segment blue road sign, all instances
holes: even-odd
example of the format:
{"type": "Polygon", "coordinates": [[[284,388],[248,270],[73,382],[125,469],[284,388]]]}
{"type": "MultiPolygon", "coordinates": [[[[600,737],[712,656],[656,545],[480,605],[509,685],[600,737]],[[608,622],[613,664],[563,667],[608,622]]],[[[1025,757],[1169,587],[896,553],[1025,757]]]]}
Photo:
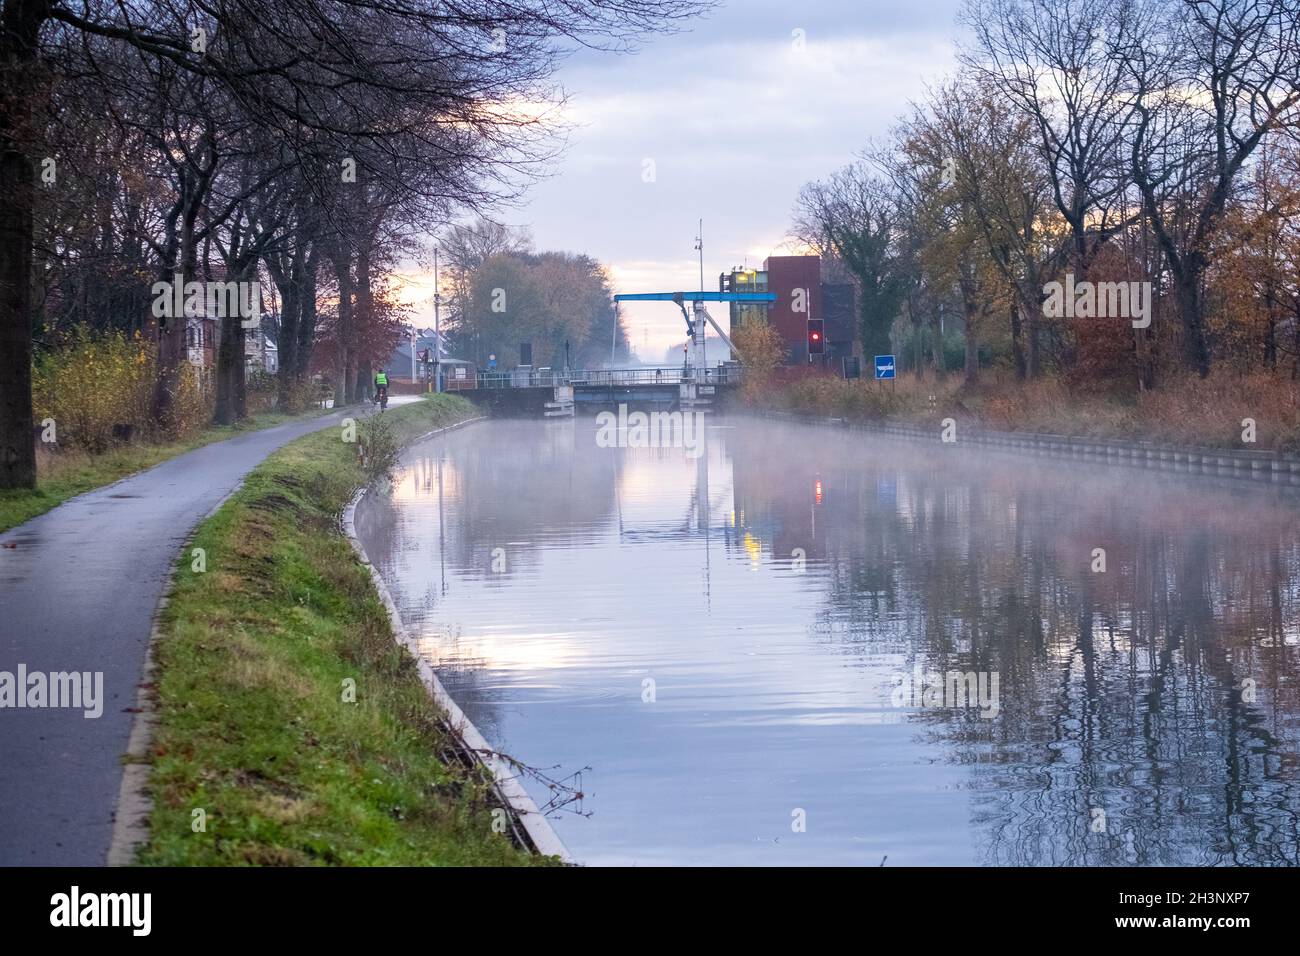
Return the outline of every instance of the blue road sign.
{"type": "Polygon", "coordinates": [[[895,356],[891,354],[889,355],[879,355],[875,356],[875,377],[877,380],[888,379],[894,379],[896,367],[895,362],[895,356]]]}

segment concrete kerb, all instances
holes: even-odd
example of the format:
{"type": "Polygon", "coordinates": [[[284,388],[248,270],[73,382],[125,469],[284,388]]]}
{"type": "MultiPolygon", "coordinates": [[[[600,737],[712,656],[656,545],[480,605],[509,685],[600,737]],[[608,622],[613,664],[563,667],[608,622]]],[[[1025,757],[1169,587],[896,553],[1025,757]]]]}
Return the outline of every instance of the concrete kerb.
{"type": "MultiPolygon", "coordinates": [[[[342,527],[355,552],[366,567],[385,607],[395,636],[416,662],[422,679],[435,701],[446,714],[449,727],[461,745],[494,779],[498,796],[511,811],[537,854],[555,857],[572,866],[576,862],[519,780],[511,764],[495,751],[442,685],[433,668],[418,652],[416,643],[406,628],[385,581],[366,553],[356,533],[355,514],[357,507],[370,489],[366,486],[358,490],[343,513],[342,527]]],[[[407,443],[409,447],[436,435],[483,421],[486,417],[479,417],[427,432],[407,443]]]]}

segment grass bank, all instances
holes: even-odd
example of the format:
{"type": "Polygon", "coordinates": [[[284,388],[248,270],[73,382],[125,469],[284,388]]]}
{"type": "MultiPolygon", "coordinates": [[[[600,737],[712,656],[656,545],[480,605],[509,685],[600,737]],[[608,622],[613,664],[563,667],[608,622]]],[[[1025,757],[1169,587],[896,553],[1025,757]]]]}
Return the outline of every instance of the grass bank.
{"type": "MultiPolygon", "coordinates": [[[[446,741],[437,710],[419,678],[414,663],[394,641],[386,612],[366,572],[338,527],[338,514],[366,479],[355,445],[344,443],[334,428],[291,442],[252,472],[240,490],[200,529],[180,560],[155,649],[158,723],[152,746],[150,836],[138,859],[148,865],[498,865],[538,863],[494,831],[485,781],[440,759],[446,741]],[[191,556],[193,547],[205,549],[206,572],[194,573],[191,556]],[[195,831],[200,809],[206,829],[195,831]]],[[[474,415],[471,404],[445,394],[384,413],[387,430],[400,441],[474,415]]]]}
{"type": "Polygon", "coordinates": [[[323,410],[315,409],[301,416],[269,412],[256,415],[236,425],[211,427],[185,440],[161,444],[141,443],[122,443],[98,455],[78,449],[50,452],[38,449],[38,481],[36,489],[0,491],[0,533],[48,511],[72,497],[112,483],[204,445],[303,418],[325,414],[323,410]]]}
{"type": "Polygon", "coordinates": [[[822,415],[864,422],[893,422],[938,428],[945,417],[988,430],[1037,432],[1067,436],[1258,451],[1300,452],[1300,383],[1268,375],[1237,375],[1220,370],[1206,379],[1194,377],[1170,380],[1150,392],[1123,394],[1072,387],[1053,377],[1025,384],[991,375],[981,384],[966,387],[958,374],[941,381],[903,376],[893,383],[868,380],[847,381],[830,377],[807,379],[760,393],[760,405],[799,414],[822,415]],[[1254,421],[1255,442],[1243,442],[1244,420],[1254,421]]]}

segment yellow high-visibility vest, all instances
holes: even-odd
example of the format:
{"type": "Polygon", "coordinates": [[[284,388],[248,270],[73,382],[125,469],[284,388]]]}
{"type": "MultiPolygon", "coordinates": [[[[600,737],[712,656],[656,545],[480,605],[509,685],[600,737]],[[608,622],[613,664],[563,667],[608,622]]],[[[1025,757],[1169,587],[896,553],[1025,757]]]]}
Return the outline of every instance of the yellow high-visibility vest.
{"type": "Polygon", "coordinates": [[[383,372],[379,372],[376,376],[376,384],[379,386],[387,386],[388,382],[386,374],[383,372]]]}

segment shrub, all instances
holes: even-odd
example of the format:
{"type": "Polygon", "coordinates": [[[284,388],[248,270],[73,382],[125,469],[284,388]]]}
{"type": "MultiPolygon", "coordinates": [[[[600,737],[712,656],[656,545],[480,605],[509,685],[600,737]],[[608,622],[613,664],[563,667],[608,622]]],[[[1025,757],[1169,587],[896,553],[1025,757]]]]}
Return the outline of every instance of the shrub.
{"type": "Polygon", "coordinates": [[[929,395],[936,391],[937,385],[908,378],[891,382],[877,382],[873,379],[846,380],[829,375],[806,378],[790,385],[783,393],[786,408],[797,413],[840,417],[855,421],[879,422],[891,419],[927,417],[930,410],[929,395]]]}
{"type": "Polygon", "coordinates": [[[1226,369],[1218,369],[1206,379],[1190,375],[1162,382],[1159,388],[1142,394],[1138,402],[1140,419],[1165,441],[1253,449],[1274,449],[1290,452],[1300,451],[1300,383],[1263,372],[1247,375],[1237,375],[1226,369]],[[1255,420],[1257,430],[1256,445],[1242,444],[1243,419],[1255,420]]]}
{"type": "Polygon", "coordinates": [[[318,383],[310,378],[304,378],[290,383],[279,396],[278,406],[280,411],[291,414],[298,414],[311,407],[319,405],[320,399],[318,383]]]}
{"type": "Polygon", "coordinates": [[[245,385],[245,403],[247,415],[255,415],[271,411],[277,406],[278,386],[276,378],[258,366],[247,370],[245,385]]]}
{"type": "Polygon", "coordinates": [[[742,394],[747,402],[754,403],[768,390],[773,371],[784,360],[786,351],[779,333],[774,327],[762,322],[751,322],[733,330],[732,339],[743,367],[742,394]]]}
{"type": "Polygon", "coordinates": [[[400,457],[401,451],[401,442],[394,428],[388,422],[382,413],[361,422],[358,435],[358,451],[362,466],[369,480],[374,481],[391,477],[400,457]]]}
{"type": "Polygon", "coordinates": [[[97,336],[84,327],[78,327],[61,347],[40,355],[33,368],[33,402],[37,420],[53,418],[60,443],[80,447],[95,453],[102,452],[112,443],[114,424],[130,424],[139,432],[147,430],[156,364],[154,346],[137,334],[131,339],[119,332],[97,336]]]}
{"type": "Polygon", "coordinates": [[[158,436],[174,440],[182,439],[198,433],[211,422],[214,414],[215,380],[211,369],[201,369],[185,361],[180,367],[176,398],[169,419],[162,428],[158,436]]]}
{"type": "Polygon", "coordinates": [[[168,420],[160,423],[153,418],[152,406],[157,367],[155,344],[137,333],[129,337],[120,332],[98,334],[83,326],[74,330],[58,347],[38,355],[33,368],[33,405],[36,419],[54,418],[59,444],[102,454],[114,441],[114,425],[131,425],[134,438],[180,440],[205,427],[211,418],[211,381],[204,382],[202,371],[184,362],[180,368],[175,400],[168,420]]]}

